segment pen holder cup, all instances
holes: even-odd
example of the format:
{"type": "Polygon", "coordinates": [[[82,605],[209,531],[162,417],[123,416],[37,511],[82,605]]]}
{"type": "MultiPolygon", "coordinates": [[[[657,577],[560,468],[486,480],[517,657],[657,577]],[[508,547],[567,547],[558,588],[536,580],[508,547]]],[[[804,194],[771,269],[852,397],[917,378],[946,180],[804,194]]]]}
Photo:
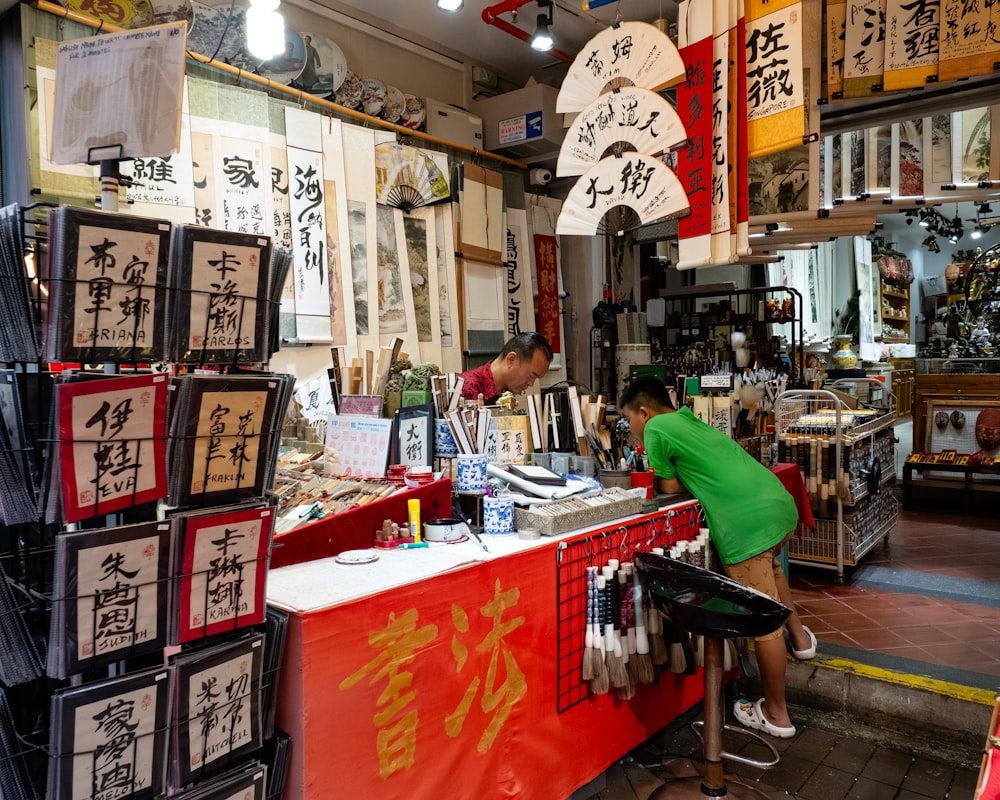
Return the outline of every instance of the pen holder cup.
{"type": "Polygon", "coordinates": [[[485,497],[483,501],[483,533],[489,535],[505,535],[514,533],[513,514],[513,501],[509,499],[500,497],[485,497]]]}
{"type": "Polygon", "coordinates": [[[487,471],[487,458],[485,454],[457,454],[457,480],[456,491],[463,494],[482,494],[486,491],[487,471]]]}
{"type": "Polygon", "coordinates": [[[631,478],[632,473],[627,470],[613,470],[601,469],[598,474],[598,479],[602,486],[606,488],[619,487],[617,488],[628,489],[632,487],[631,478]]]}
{"type": "Polygon", "coordinates": [[[651,471],[636,471],[631,473],[630,482],[631,487],[636,488],[646,488],[645,498],[649,500],[653,499],[655,492],[655,473],[651,471]]]}
{"type": "Polygon", "coordinates": [[[454,458],[458,455],[456,443],[446,418],[436,418],[434,424],[434,451],[436,457],[454,458]]]}

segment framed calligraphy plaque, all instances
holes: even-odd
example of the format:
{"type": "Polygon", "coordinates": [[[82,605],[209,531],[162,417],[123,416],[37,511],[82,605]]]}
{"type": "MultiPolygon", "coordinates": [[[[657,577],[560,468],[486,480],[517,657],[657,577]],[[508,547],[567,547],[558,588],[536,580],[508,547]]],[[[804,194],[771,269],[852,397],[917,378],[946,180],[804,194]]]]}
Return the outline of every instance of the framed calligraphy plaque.
{"type": "Polygon", "coordinates": [[[254,634],[208,649],[187,652],[170,659],[176,671],[174,718],[176,748],[173,756],[171,783],[179,786],[220,772],[261,746],[261,688],[264,638],[262,634],[254,634]]]}
{"type": "Polygon", "coordinates": [[[167,494],[166,437],[167,375],[139,375],[122,377],[91,377],[87,380],[72,380],[56,385],[56,402],[59,468],[62,482],[64,520],[72,522],[161,499],[167,494]]]}
{"type": "Polygon", "coordinates": [[[410,466],[433,466],[433,432],[434,404],[424,404],[400,409],[395,412],[394,425],[392,463],[410,466]]]}
{"type": "Polygon", "coordinates": [[[261,496],[269,484],[274,462],[274,449],[280,430],[280,420],[289,396],[286,376],[234,376],[188,375],[178,379],[176,406],[171,426],[170,495],[173,504],[181,507],[214,505],[261,496]]]}
{"type": "Polygon", "coordinates": [[[266,329],[271,261],[271,242],[267,236],[206,228],[192,225],[179,227],[176,234],[172,281],[174,289],[173,340],[174,360],[186,363],[255,363],[265,360],[266,329]]]}
{"type": "Polygon", "coordinates": [[[133,363],[165,360],[165,335],[168,265],[171,225],[166,221],[63,206],[51,212],[50,293],[46,340],[46,357],[52,361],[133,363]]]}
{"type": "Polygon", "coordinates": [[[222,632],[262,623],[265,610],[265,580],[274,524],[274,509],[256,507],[243,510],[231,510],[197,516],[178,517],[180,531],[178,535],[176,582],[178,617],[177,641],[181,643],[222,632]]]}
{"type": "Polygon", "coordinates": [[[127,797],[131,800],[150,800],[163,794],[168,753],[170,686],[170,671],[155,669],[80,687],[58,691],[51,697],[50,772],[47,797],[51,800],[110,800],[127,797]]]}
{"type": "Polygon", "coordinates": [[[47,670],[50,677],[61,679],[125,658],[157,651],[167,645],[167,622],[171,535],[171,525],[167,522],[151,522],[112,528],[67,533],[56,536],[53,599],[47,670]]]}

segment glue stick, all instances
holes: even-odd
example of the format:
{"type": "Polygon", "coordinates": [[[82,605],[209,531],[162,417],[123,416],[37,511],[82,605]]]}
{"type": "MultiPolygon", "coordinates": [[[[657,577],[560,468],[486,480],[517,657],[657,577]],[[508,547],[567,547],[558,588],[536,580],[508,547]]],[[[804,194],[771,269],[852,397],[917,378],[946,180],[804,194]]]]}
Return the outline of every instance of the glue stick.
{"type": "Polygon", "coordinates": [[[409,532],[415,544],[421,541],[420,514],[420,499],[409,499],[407,503],[408,513],[409,532]]]}

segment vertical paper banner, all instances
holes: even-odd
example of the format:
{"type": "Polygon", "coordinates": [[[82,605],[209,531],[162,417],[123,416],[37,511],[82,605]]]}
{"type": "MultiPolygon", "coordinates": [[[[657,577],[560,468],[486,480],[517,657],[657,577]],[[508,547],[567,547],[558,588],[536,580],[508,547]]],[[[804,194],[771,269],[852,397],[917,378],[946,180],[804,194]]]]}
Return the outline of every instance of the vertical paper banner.
{"type": "Polygon", "coordinates": [[[556,240],[554,236],[535,233],[534,244],[538,291],[538,308],[539,332],[547,339],[554,351],[561,351],[559,316],[559,303],[556,254],[556,240]]]}
{"type": "Polygon", "coordinates": [[[825,8],[826,12],[826,43],[827,89],[826,96],[829,101],[840,99],[843,95],[843,73],[845,61],[845,39],[847,4],[846,0],[827,0],[825,8]]]}
{"type": "Polygon", "coordinates": [[[266,235],[270,233],[270,128],[267,96],[258,91],[223,85],[219,85],[217,91],[219,128],[213,147],[218,217],[217,227],[239,232],[266,235]]]}
{"type": "Polygon", "coordinates": [[[891,176],[891,152],[892,130],[891,124],[885,124],[869,128],[864,131],[866,153],[865,164],[865,188],[864,193],[868,195],[886,195],[890,192],[891,176]]]}
{"type": "Polygon", "coordinates": [[[442,359],[440,365],[443,371],[448,372],[463,370],[461,351],[462,335],[460,328],[460,316],[458,308],[458,286],[456,270],[452,215],[453,211],[453,203],[445,203],[433,206],[435,230],[436,256],[438,275],[439,303],[442,359]]]}
{"type": "Polygon", "coordinates": [[[523,332],[536,330],[531,277],[529,272],[531,263],[526,210],[518,208],[509,208],[507,215],[507,247],[505,265],[507,276],[507,335],[513,336],[523,332]]]}
{"type": "Polygon", "coordinates": [[[868,96],[882,90],[885,50],[885,22],[886,0],[847,0],[843,98],[868,96]]]}
{"type": "Polygon", "coordinates": [[[940,0],[922,0],[916,3],[905,0],[886,0],[886,34],[883,90],[888,91],[923,87],[930,78],[936,78],[938,71],[940,21],[940,0]]]}
{"type": "Polygon", "coordinates": [[[943,0],[941,7],[940,46],[938,77],[940,81],[949,81],[979,75],[991,74],[996,70],[994,66],[1000,59],[1000,38],[997,33],[997,9],[994,3],[975,3],[964,0],[943,0]]]}
{"type": "Polygon", "coordinates": [[[686,80],[677,87],[677,107],[689,139],[689,145],[677,151],[677,176],[688,198],[691,214],[678,220],[679,254],[677,269],[684,269],[709,265],[712,258],[712,174],[704,168],[712,152],[712,126],[713,0],[686,0],[678,6],[679,51],[686,66],[686,80]]]}
{"type": "Polygon", "coordinates": [[[194,193],[188,96],[185,84],[182,102],[180,141],[178,151],[166,157],[143,157],[122,161],[119,166],[122,176],[132,179],[133,183],[126,187],[126,197],[131,205],[131,214],[165,218],[175,222],[194,223],[194,193]]]}
{"type": "Polygon", "coordinates": [[[991,120],[990,107],[982,107],[952,113],[951,128],[952,160],[952,182],[959,186],[972,186],[990,178],[990,161],[991,149],[990,138],[991,120]]]}
{"type": "Polygon", "coordinates": [[[801,145],[805,132],[805,98],[802,53],[802,26],[801,3],[782,0],[767,2],[763,0],[750,0],[747,7],[746,62],[747,85],[748,143],[750,158],[801,145]]]}
{"type": "Polygon", "coordinates": [[[924,150],[923,119],[916,119],[893,124],[892,153],[892,161],[893,165],[891,195],[895,197],[923,196],[925,179],[924,172],[924,150]]]}
{"type": "Polygon", "coordinates": [[[358,348],[377,351],[379,346],[378,292],[376,214],[376,181],[374,151],[375,143],[374,131],[345,123],[342,129],[347,187],[352,278],[358,348]]]}
{"type": "Polygon", "coordinates": [[[743,57],[746,43],[745,0],[736,0],[736,24],[731,33],[730,84],[730,153],[736,155],[734,160],[731,156],[730,165],[732,178],[730,203],[735,209],[735,252],[740,256],[750,255],[749,238],[749,207],[747,162],[748,158],[746,93],[747,79],[743,57]]]}
{"type": "Polygon", "coordinates": [[[711,180],[712,192],[712,262],[718,264],[731,263],[735,257],[730,226],[735,223],[730,210],[730,184],[728,147],[730,118],[728,98],[730,73],[729,62],[731,21],[730,16],[730,0],[714,0],[713,17],[712,108],[712,151],[711,155],[712,173],[711,180]]]}
{"type": "Polygon", "coordinates": [[[356,351],[356,329],[354,291],[352,272],[345,169],[345,153],[342,132],[342,123],[338,120],[324,120],[322,127],[323,167],[326,225],[326,246],[331,308],[331,327],[334,345],[344,347],[351,351],[356,351]]]}
{"type": "Polygon", "coordinates": [[[436,238],[436,228],[433,207],[423,207],[403,216],[403,222],[408,261],[420,360],[441,365],[440,301],[436,238]]]}
{"type": "MultiPolygon", "coordinates": [[[[562,204],[558,199],[536,195],[526,194],[526,202],[528,214],[529,236],[533,244],[536,236],[547,236],[558,242],[555,236],[556,222],[561,212],[562,204]]],[[[559,303],[557,327],[558,332],[557,343],[553,348],[554,357],[545,378],[546,385],[551,385],[567,378],[566,360],[562,351],[561,342],[565,340],[565,327],[562,316],[561,302],[565,295],[560,256],[557,243],[555,254],[556,285],[557,297],[559,303]]],[[[635,282],[634,276],[630,279],[624,279],[615,286],[624,294],[634,290],[635,282]]],[[[537,249],[532,245],[532,254],[533,267],[530,271],[537,283],[537,249]]],[[[625,237],[610,237],[613,242],[623,242],[625,237]]],[[[536,284],[533,290],[536,294],[536,308],[538,288],[536,284]]],[[[541,328],[539,320],[539,332],[541,328]]]]}

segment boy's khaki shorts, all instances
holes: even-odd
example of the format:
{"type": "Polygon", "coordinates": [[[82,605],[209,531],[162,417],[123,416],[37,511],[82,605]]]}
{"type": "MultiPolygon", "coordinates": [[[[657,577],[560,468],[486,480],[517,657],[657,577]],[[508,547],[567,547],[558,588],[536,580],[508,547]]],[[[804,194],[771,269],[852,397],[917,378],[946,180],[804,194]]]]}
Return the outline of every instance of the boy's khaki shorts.
{"type": "MultiPolygon", "coordinates": [[[[727,576],[736,581],[763,593],[780,603],[777,580],[785,581],[783,569],[777,557],[782,545],[780,544],[757,555],[740,562],[733,564],[723,565],[727,576]]],[[[770,633],[755,638],[756,641],[765,641],[778,638],[783,635],[783,626],[770,633]]]]}

